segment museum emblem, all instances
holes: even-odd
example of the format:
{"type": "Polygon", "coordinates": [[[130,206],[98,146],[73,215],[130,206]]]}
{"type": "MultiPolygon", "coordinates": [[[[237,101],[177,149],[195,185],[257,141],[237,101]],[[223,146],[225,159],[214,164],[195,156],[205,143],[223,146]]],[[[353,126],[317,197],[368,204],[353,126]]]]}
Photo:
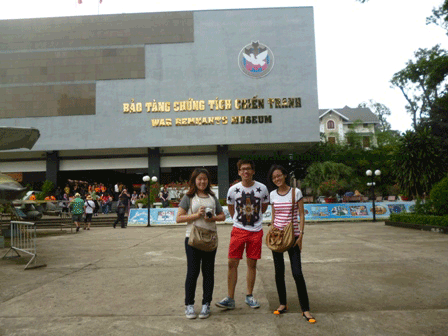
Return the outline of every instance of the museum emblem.
{"type": "Polygon", "coordinates": [[[239,54],[238,59],[238,63],[240,68],[243,73],[250,77],[255,78],[261,78],[269,74],[272,69],[274,65],[274,57],[272,52],[267,46],[263,44],[258,41],[249,44],[242,48],[239,54]]]}

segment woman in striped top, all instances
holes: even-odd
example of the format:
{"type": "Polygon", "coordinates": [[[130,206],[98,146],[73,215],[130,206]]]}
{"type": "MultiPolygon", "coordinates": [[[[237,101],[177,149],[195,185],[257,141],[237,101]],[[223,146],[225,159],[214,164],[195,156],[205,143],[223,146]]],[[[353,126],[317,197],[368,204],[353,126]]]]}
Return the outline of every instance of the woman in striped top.
{"type": "MultiPolygon", "coordinates": [[[[292,189],[286,182],[288,175],[286,169],[278,165],[273,165],[269,172],[268,181],[272,184],[278,187],[270,193],[270,201],[272,205],[272,225],[281,230],[283,230],[293,219],[296,242],[293,247],[288,250],[292,271],[293,277],[295,281],[301,307],[302,314],[308,322],[315,323],[316,321],[310,313],[308,296],[305,281],[302,273],[301,262],[301,256],[302,242],[304,231],[305,218],[302,192],[298,188],[292,189]],[[292,214],[292,192],[295,191],[295,199],[294,214],[292,214]],[[298,213],[300,216],[300,225],[298,221],[298,213]]],[[[273,313],[277,315],[287,312],[286,288],[285,283],[285,267],[283,253],[273,252],[273,256],[275,271],[275,278],[280,304],[279,308],[273,313]]]]}

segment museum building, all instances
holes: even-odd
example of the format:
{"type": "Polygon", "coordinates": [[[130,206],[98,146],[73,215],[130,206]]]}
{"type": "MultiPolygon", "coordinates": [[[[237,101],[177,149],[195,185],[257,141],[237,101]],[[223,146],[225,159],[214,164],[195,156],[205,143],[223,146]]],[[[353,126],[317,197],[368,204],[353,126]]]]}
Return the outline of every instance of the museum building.
{"type": "Polygon", "coordinates": [[[0,21],[0,126],[33,127],[40,131],[41,136],[32,150],[0,151],[0,172],[20,174],[24,183],[37,179],[50,180],[60,185],[70,178],[93,176],[97,179],[110,178],[115,171],[124,174],[157,176],[163,183],[184,178],[184,171],[203,165],[211,170],[223,198],[236,173],[235,161],[242,156],[262,154],[276,156],[304,153],[319,140],[319,122],[313,7],[250,9],[107,15],[10,20],[0,21]]]}

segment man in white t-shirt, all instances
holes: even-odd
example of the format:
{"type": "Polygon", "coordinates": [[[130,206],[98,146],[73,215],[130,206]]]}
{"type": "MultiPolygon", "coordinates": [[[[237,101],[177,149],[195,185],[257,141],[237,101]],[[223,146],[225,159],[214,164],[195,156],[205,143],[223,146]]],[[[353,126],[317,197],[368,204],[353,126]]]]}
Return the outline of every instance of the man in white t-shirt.
{"type": "Polygon", "coordinates": [[[114,186],[114,200],[117,201],[119,200],[119,196],[120,192],[119,187],[119,182],[117,182],[114,186]]]}
{"type": "Polygon", "coordinates": [[[242,181],[232,186],[229,190],[227,196],[228,209],[233,221],[233,226],[229,248],[228,261],[228,296],[216,304],[219,308],[231,309],[235,308],[234,294],[237,281],[237,270],[245,248],[246,249],[247,267],[247,293],[245,302],[252,308],[259,308],[260,306],[253,296],[253,289],[255,284],[257,260],[261,258],[261,252],[263,232],[262,228],[263,214],[267,209],[269,202],[269,194],[265,185],[253,180],[253,176],[255,173],[255,167],[253,161],[249,160],[239,160],[237,164],[238,168],[238,173],[242,181]]]}

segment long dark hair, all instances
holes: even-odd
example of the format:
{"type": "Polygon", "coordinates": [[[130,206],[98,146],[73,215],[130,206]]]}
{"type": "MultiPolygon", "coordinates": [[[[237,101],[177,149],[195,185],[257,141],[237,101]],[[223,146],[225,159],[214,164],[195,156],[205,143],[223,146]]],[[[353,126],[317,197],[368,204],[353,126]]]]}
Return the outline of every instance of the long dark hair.
{"type": "Polygon", "coordinates": [[[206,175],[208,180],[208,182],[207,186],[204,191],[204,192],[213,196],[215,195],[213,191],[211,189],[211,178],[209,173],[207,169],[203,168],[196,168],[192,173],[189,182],[189,186],[190,188],[186,194],[188,197],[192,198],[197,193],[198,189],[195,182],[196,178],[202,173],[206,175]]]}
{"type": "Polygon", "coordinates": [[[285,178],[285,182],[289,187],[289,181],[288,176],[289,176],[288,172],[284,167],[280,165],[275,164],[273,165],[272,165],[268,173],[268,183],[271,189],[276,189],[276,185],[273,183],[272,178],[273,173],[275,170],[279,170],[283,173],[282,174],[286,176],[285,178]]]}

